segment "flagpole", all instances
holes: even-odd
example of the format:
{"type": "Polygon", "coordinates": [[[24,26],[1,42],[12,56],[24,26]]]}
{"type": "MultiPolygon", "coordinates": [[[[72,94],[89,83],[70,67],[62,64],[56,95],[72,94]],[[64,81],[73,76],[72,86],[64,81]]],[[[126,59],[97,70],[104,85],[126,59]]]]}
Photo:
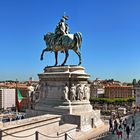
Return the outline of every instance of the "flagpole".
{"type": "Polygon", "coordinates": [[[17,90],[18,86],[17,88],[17,82],[18,80],[16,78],[16,91],[15,98],[15,102],[16,114],[18,114],[18,110],[17,103],[17,90]]]}

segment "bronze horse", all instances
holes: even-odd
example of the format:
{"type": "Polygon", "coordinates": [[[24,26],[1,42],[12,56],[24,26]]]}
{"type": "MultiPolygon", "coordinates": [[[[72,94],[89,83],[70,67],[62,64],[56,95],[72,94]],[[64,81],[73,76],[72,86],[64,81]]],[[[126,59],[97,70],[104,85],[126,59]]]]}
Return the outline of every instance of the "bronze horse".
{"type": "Polygon", "coordinates": [[[39,59],[43,60],[43,58],[44,52],[48,52],[49,51],[54,52],[55,56],[55,65],[53,66],[57,66],[58,62],[58,51],[60,51],[64,53],[65,53],[65,57],[64,62],[60,65],[63,66],[64,66],[66,62],[69,55],[69,50],[72,50],[78,55],[79,59],[79,63],[78,65],[82,64],[81,63],[81,53],[79,51],[80,46],[81,48],[82,38],[82,34],[79,32],[78,32],[74,34],[65,34],[59,37],[55,34],[50,32],[45,35],[44,36],[44,40],[46,43],[47,48],[46,48],[42,51],[41,58],[39,59]]]}

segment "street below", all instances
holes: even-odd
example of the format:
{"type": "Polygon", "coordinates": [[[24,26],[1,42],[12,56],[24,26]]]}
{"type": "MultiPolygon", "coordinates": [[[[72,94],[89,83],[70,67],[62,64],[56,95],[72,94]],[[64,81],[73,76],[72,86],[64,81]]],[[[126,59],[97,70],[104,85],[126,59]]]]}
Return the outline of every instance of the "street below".
{"type": "MultiPolygon", "coordinates": [[[[134,116],[135,122],[135,130],[131,130],[129,137],[129,140],[140,140],[140,113],[138,113],[134,116]]],[[[97,140],[118,140],[118,136],[117,137],[116,131],[113,135],[112,132],[109,132],[107,135],[100,138],[97,140]]],[[[119,138],[120,140],[127,140],[127,136],[125,131],[123,128],[123,134],[122,139],[120,138],[122,137],[119,138]]],[[[127,123],[130,127],[131,128],[132,119],[132,115],[131,114],[128,118],[128,123],[127,123]]]]}

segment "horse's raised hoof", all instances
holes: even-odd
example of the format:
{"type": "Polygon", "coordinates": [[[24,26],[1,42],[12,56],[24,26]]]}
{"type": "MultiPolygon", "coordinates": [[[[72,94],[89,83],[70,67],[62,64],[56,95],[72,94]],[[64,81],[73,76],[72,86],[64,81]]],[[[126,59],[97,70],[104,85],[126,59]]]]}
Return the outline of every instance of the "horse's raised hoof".
{"type": "Polygon", "coordinates": [[[78,66],[82,65],[81,64],[81,62],[79,62],[78,66]]]}
{"type": "Polygon", "coordinates": [[[40,60],[43,60],[43,57],[41,57],[40,60]]]}

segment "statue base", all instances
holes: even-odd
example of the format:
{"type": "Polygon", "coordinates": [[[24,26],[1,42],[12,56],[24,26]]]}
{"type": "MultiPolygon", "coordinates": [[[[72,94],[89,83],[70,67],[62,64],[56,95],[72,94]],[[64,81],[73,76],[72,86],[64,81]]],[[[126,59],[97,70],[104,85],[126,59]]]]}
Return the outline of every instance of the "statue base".
{"type": "Polygon", "coordinates": [[[76,96],[75,99],[76,100],[70,100],[71,93],[69,92],[72,84],[74,84],[76,90],[77,86],[80,85],[84,86],[87,85],[88,87],[88,83],[87,79],[91,76],[86,73],[85,72],[83,67],[79,66],[59,66],[55,67],[47,67],[44,69],[44,73],[38,74],[40,81],[39,102],[36,104],[35,109],[36,110],[40,110],[55,113],[57,112],[59,114],[72,114],[80,110],[81,112],[86,111],[90,111],[92,110],[92,106],[90,104],[89,100],[85,99],[78,100],[76,96]],[[64,92],[65,85],[67,85],[68,90],[67,94],[68,94],[66,99],[64,93],[64,92]]]}
{"type": "Polygon", "coordinates": [[[89,99],[90,94],[88,82],[88,78],[91,76],[89,74],[85,73],[84,68],[80,66],[58,66],[56,67],[47,67],[44,69],[44,73],[38,74],[40,82],[40,86],[38,91],[39,95],[38,103],[34,106],[36,111],[40,111],[52,114],[60,114],[62,115],[62,119],[61,123],[68,123],[77,124],[80,129],[83,130],[88,130],[95,126],[94,124],[95,118],[95,116],[98,116],[98,121],[100,117],[100,112],[96,113],[95,112],[90,104],[89,99]],[[74,97],[71,95],[75,95],[74,97]]]}

